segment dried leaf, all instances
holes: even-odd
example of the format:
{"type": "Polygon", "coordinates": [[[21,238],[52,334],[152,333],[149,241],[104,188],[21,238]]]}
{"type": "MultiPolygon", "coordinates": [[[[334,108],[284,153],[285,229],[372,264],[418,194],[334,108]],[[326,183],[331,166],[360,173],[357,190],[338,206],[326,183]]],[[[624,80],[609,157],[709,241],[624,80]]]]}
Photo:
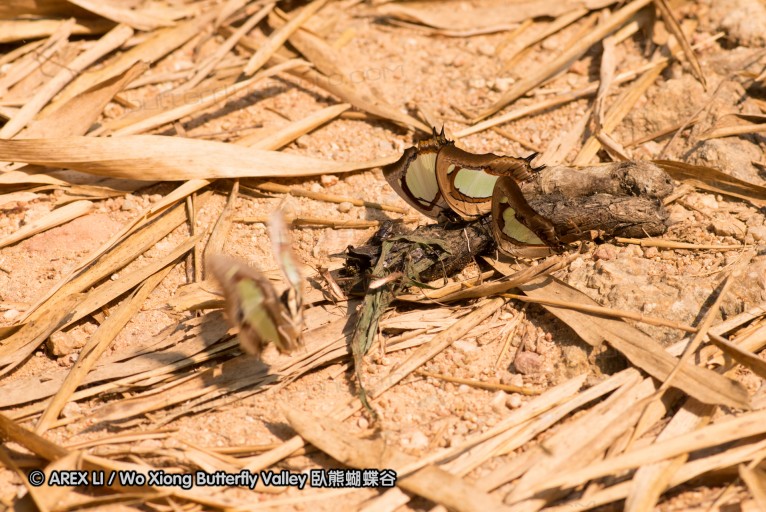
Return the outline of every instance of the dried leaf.
{"type": "MultiPolygon", "coordinates": [[[[656,341],[641,331],[620,320],[602,318],[551,306],[543,306],[549,311],[566,323],[585,341],[593,346],[599,346],[604,340],[621,353],[634,365],[659,380],[665,380],[677,364],[679,360],[672,356],[656,341]]],[[[673,385],[701,402],[709,404],[722,404],[745,409],[749,408],[749,394],[743,385],[710,370],[687,363],[681,367],[673,381],[673,385]]],[[[593,305],[598,304],[581,292],[551,277],[545,277],[518,287],[533,298],[543,298],[570,301],[593,305]]]]}
{"type": "Polygon", "coordinates": [[[77,137],[19,140],[0,140],[0,161],[13,161],[63,167],[97,175],[153,181],[162,181],[246,177],[295,177],[347,172],[386,165],[397,160],[398,155],[365,162],[337,163],[304,156],[249,148],[218,142],[150,135],[136,135],[112,138],[77,137]]]}

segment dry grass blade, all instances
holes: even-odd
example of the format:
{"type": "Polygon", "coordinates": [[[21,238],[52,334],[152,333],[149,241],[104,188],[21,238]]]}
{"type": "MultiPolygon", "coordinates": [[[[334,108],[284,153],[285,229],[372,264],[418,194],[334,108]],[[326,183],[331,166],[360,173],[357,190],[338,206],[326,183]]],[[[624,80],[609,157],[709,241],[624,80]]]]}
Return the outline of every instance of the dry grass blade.
{"type": "Polygon", "coordinates": [[[536,299],[522,295],[510,294],[502,294],[503,297],[519,300],[523,302],[537,303],[552,306],[561,307],[606,316],[633,320],[651,325],[665,326],[689,332],[695,333],[699,330],[694,327],[676,322],[660,318],[652,317],[626,310],[618,310],[604,307],[564,301],[560,301],[545,299],[536,299]]]}
{"type": "Polygon", "coordinates": [[[691,356],[695,353],[702,343],[718,312],[719,307],[727,293],[733,281],[733,276],[741,277],[742,272],[747,264],[748,264],[756,254],[750,253],[738,263],[732,272],[724,277],[720,285],[718,293],[713,303],[700,322],[697,332],[685,349],[682,355],[673,369],[663,382],[658,392],[658,396],[670,387],[672,380],[678,373],[683,364],[690,361],[691,356]]]}
{"type": "Polygon", "coordinates": [[[564,426],[545,442],[545,448],[538,448],[539,457],[535,457],[535,463],[523,475],[506,498],[506,502],[514,503],[518,507],[535,510],[542,508],[549,501],[559,497],[560,492],[536,493],[540,486],[550,490],[546,483],[552,475],[567,474],[585,467],[597,460],[612,443],[635,424],[641,411],[635,405],[654,392],[655,386],[651,380],[638,378],[628,382],[603,401],[593,407],[583,415],[564,426]]]}
{"type": "Polygon", "coordinates": [[[122,73],[101,82],[75,96],[63,104],[55,111],[48,113],[45,117],[34,120],[20,134],[20,138],[30,139],[39,138],[52,138],[85,135],[102,113],[105,106],[121,91],[130,83],[148,70],[148,65],[143,62],[138,62],[122,73]]]}
{"type": "Polygon", "coordinates": [[[619,243],[632,244],[639,245],[643,247],[654,247],[670,249],[697,250],[707,250],[726,251],[735,250],[740,251],[746,247],[746,245],[696,244],[669,240],[649,239],[642,239],[615,237],[615,241],[619,243]]]}
{"type": "MultiPolygon", "coordinates": [[[[53,35],[63,27],[69,21],[57,19],[15,19],[9,20],[0,18],[0,44],[32,40],[53,35]]],[[[78,35],[90,35],[103,34],[114,27],[114,23],[106,20],[95,19],[78,19],[70,28],[71,34],[78,35]]]]}
{"type": "Polygon", "coordinates": [[[615,48],[616,44],[613,35],[604,39],[602,43],[603,49],[601,59],[598,90],[596,96],[593,107],[593,116],[596,121],[597,132],[601,130],[604,125],[605,107],[605,102],[613,80],[616,66],[615,55],[615,48]]]}
{"type": "MultiPolygon", "coordinates": [[[[529,421],[542,416],[559,419],[567,414],[559,415],[552,411],[562,405],[574,402],[581,402],[581,397],[592,400],[594,396],[599,396],[597,388],[602,390],[607,388],[609,384],[601,383],[579,394],[585,380],[585,374],[569,380],[550,389],[526,403],[522,408],[516,410],[485,432],[472,436],[464,442],[458,445],[429,455],[420,459],[416,463],[408,465],[401,469],[399,475],[406,475],[429,464],[453,459],[463,453],[489,442],[497,446],[493,441],[501,440],[503,445],[511,432],[519,433],[518,427],[527,425],[529,421]]],[[[481,486],[483,490],[491,491],[494,487],[486,485],[482,481],[481,486]]],[[[613,389],[608,389],[605,394],[613,389]]]]}
{"type": "MultiPolygon", "coordinates": [[[[631,490],[627,497],[625,508],[625,512],[636,512],[653,509],[662,493],[666,490],[672,477],[688,459],[687,454],[682,454],[677,458],[639,468],[632,480],[631,490]]],[[[695,430],[709,423],[711,414],[715,411],[716,407],[701,403],[690,398],[656,438],[656,442],[663,441],[695,430]]]]}
{"type": "Polygon", "coordinates": [[[538,489],[576,486],[593,479],[614,474],[621,471],[628,470],[700,450],[722,445],[731,442],[766,433],[766,411],[755,411],[714,423],[697,430],[655,443],[647,447],[635,449],[620,455],[592,464],[588,467],[566,474],[552,475],[546,483],[538,489]]]}
{"type": "MultiPolygon", "coordinates": [[[[293,227],[330,227],[334,229],[367,229],[380,226],[384,223],[389,221],[365,220],[339,220],[336,218],[327,218],[303,216],[288,219],[293,227]]],[[[252,223],[259,223],[268,224],[268,216],[261,216],[259,217],[249,217],[235,218],[235,222],[252,223]]],[[[397,220],[401,222],[417,222],[419,218],[414,216],[397,220]]]]}
{"type": "MultiPolygon", "coordinates": [[[[161,337],[156,344],[142,350],[135,350],[127,354],[122,354],[100,364],[85,376],[83,383],[87,385],[72,395],[71,399],[76,401],[134,387],[138,383],[153,385],[168,378],[175,373],[220,356],[237,345],[237,340],[217,344],[226,334],[228,326],[219,311],[179,324],[190,331],[186,333],[178,333],[161,337]]],[[[4,392],[0,397],[2,407],[17,406],[49,397],[55,394],[68,375],[68,370],[60,369],[48,373],[49,380],[42,382],[37,379],[21,379],[4,383],[0,388],[4,392]]],[[[45,407],[45,402],[38,402],[13,412],[14,419],[25,419],[41,413],[45,407]]]]}
{"type": "MultiPolygon", "coordinates": [[[[179,99],[181,104],[175,108],[171,108],[155,114],[150,111],[144,111],[140,110],[105,125],[105,130],[113,130],[113,135],[120,136],[143,133],[166,124],[173,122],[226,100],[250,93],[249,88],[259,81],[287,70],[302,65],[302,61],[296,60],[290,60],[272,67],[250,78],[225,87],[222,90],[218,88],[198,92],[203,97],[197,97],[194,92],[181,92],[179,99]],[[195,101],[182,101],[191,96],[195,98],[195,101]]],[[[174,100],[169,104],[176,104],[174,100]]],[[[162,104],[162,100],[157,102],[162,104]]]]}
{"type": "Polygon", "coordinates": [[[13,118],[0,129],[0,138],[10,138],[17,134],[56,94],[78,74],[102,57],[118,48],[133,35],[133,30],[123,25],[119,25],[103,37],[94,45],[59,70],[54,77],[47,81],[43,87],[29,100],[13,118]]]}
{"type": "Polygon", "coordinates": [[[201,82],[215,67],[236,45],[240,38],[244,36],[251,30],[274,9],[275,3],[271,2],[266,5],[252,16],[230,36],[226,40],[206,61],[204,65],[197,70],[192,78],[181,86],[176,88],[176,92],[189,90],[201,82]]]}
{"type": "Polygon", "coordinates": [[[161,27],[165,27],[173,25],[173,21],[169,19],[165,19],[143,9],[128,8],[120,7],[118,2],[97,2],[93,0],[67,0],[71,3],[91,12],[118,23],[126,24],[138,30],[143,30],[147,31],[161,27]]]}
{"type": "MultiPolygon", "coordinates": [[[[71,272],[56,284],[27,311],[22,320],[30,316],[44,305],[49,308],[59,299],[68,295],[84,291],[124,266],[151,247],[187,219],[182,205],[167,209],[167,204],[158,204],[147,212],[115,234],[110,240],[94,251],[71,272]]],[[[202,205],[210,194],[205,194],[197,200],[202,205]]],[[[179,189],[185,189],[185,184],[165,198],[170,200],[179,189]]],[[[189,194],[195,189],[190,189],[189,194]]]]}
{"type": "MultiPolygon", "coordinates": [[[[544,100],[535,104],[517,108],[506,113],[477,123],[469,127],[454,133],[454,137],[457,139],[486,130],[494,126],[535,114],[578,99],[596,94],[599,85],[594,83],[578,90],[566,93],[551,99],[544,100]]],[[[618,74],[613,81],[613,85],[621,84],[634,79],[641,74],[664,62],[670,61],[666,58],[662,58],[644,65],[636,69],[618,74]]],[[[694,46],[696,48],[702,48],[721,38],[724,34],[720,33],[694,46]]]]}
{"type": "Polygon", "coordinates": [[[4,339],[0,349],[0,376],[5,375],[20,364],[55,331],[59,329],[71,319],[72,310],[83,298],[82,294],[72,294],[63,298],[50,308],[38,312],[28,318],[26,323],[18,330],[4,339]]]}
{"type": "Polygon", "coordinates": [[[738,363],[744,366],[763,379],[766,379],[766,362],[755,354],[739,346],[712,332],[708,332],[711,342],[725,354],[732,358],[738,363]]]}
{"type": "Polygon", "coordinates": [[[512,393],[518,393],[529,396],[541,394],[539,390],[510,385],[461,378],[419,370],[417,374],[422,376],[459,384],[464,384],[481,389],[492,390],[500,390],[512,393]]]}
{"type": "Polygon", "coordinates": [[[146,280],[138,289],[103,322],[82,349],[78,358],[63,383],[42,414],[35,428],[35,433],[42,434],[47,430],[69,400],[72,394],[82,382],[87,373],[92,369],[109,344],[140,308],[153,290],[167,275],[173,267],[169,266],[146,280]]]}
{"type": "Polygon", "coordinates": [[[295,177],[347,172],[386,165],[397,160],[397,155],[372,161],[340,163],[297,155],[246,148],[224,143],[153,135],[135,135],[115,138],[75,137],[47,139],[13,140],[0,140],[0,160],[32,163],[49,166],[59,166],[93,174],[115,177],[153,181],[163,181],[247,177],[295,177]]]}
{"type": "Polygon", "coordinates": [[[52,111],[57,109],[65,102],[105,80],[123,73],[140,61],[152,64],[189,41],[194,37],[199,35],[203,27],[211,22],[215,14],[215,9],[182,23],[174,27],[158,30],[140,44],[120,54],[107,62],[101,67],[87,71],[71,82],[57,97],[48,108],[52,111]]]}
{"type": "Polygon", "coordinates": [[[8,70],[0,80],[0,97],[4,97],[10,88],[36,70],[45,62],[49,60],[67,44],[67,39],[72,32],[74,21],[71,19],[60,23],[60,25],[40,47],[27,55],[22,59],[14,63],[10,70],[8,70]]]}
{"type": "Polygon", "coordinates": [[[749,201],[759,207],[766,206],[766,187],[747,182],[734,177],[712,167],[694,165],[681,162],[664,160],[656,160],[652,162],[667,172],[671,177],[702,189],[735,197],[749,201]]]}
{"type": "MultiPolygon", "coordinates": [[[[408,128],[416,129],[426,133],[431,133],[431,128],[419,120],[377,99],[371,99],[345,83],[324,75],[310,68],[288,71],[288,73],[308,82],[336,96],[342,101],[349,103],[355,107],[374,116],[389,120],[408,128]]],[[[256,44],[244,36],[240,43],[248,49],[258,48],[256,44]]],[[[276,63],[285,62],[286,58],[275,53],[272,60],[276,63]]]]}
{"type": "Polygon", "coordinates": [[[462,300],[480,298],[504,293],[522,284],[565,267],[569,262],[567,258],[556,256],[547,259],[542,263],[532,267],[528,267],[511,275],[507,280],[485,283],[445,295],[438,293],[433,299],[427,290],[423,289],[421,293],[409,295],[399,295],[396,300],[430,303],[428,302],[441,303],[452,302],[462,300]]]}
{"type": "MultiPolygon", "coordinates": [[[[630,87],[621,93],[606,114],[600,129],[607,134],[615,129],[649,87],[653,84],[660,75],[663,69],[667,66],[667,62],[661,62],[645,73],[630,87]]],[[[578,154],[574,161],[574,165],[585,165],[589,164],[600,148],[601,144],[595,135],[588,139],[578,154]]]]}
{"type": "Polygon", "coordinates": [[[33,221],[25,225],[12,234],[0,239],[0,248],[13,244],[30,237],[36,234],[66,223],[74,219],[85,215],[91,211],[93,207],[92,201],[80,200],[66,205],[54,210],[41,218],[33,221]]]}
{"type": "Polygon", "coordinates": [[[260,69],[287,40],[294,31],[295,31],[320,9],[324,6],[327,0],[315,0],[307,5],[287,23],[272,34],[266,43],[262,45],[254,55],[249,60],[243,71],[245,76],[250,76],[260,69]]]}
{"type": "MultiPolygon", "coordinates": [[[[42,437],[35,433],[21,427],[5,415],[0,412],[0,438],[8,442],[18,443],[35,454],[49,461],[56,461],[68,457],[77,458],[77,469],[89,471],[104,471],[108,480],[110,474],[116,471],[123,472],[137,472],[149,478],[147,473],[154,468],[145,464],[135,464],[116,461],[83,453],[75,450],[71,451],[42,437]]],[[[147,486],[123,486],[115,479],[114,484],[108,487],[117,491],[130,493],[143,492],[143,502],[163,496],[174,496],[213,508],[223,509],[238,503],[220,501],[211,496],[209,491],[184,490],[179,487],[167,488],[147,486]]]]}
{"type": "Polygon", "coordinates": [[[264,137],[259,133],[243,137],[237,140],[235,144],[267,150],[277,150],[293,141],[299,137],[308,133],[328,122],[336,118],[341,114],[350,108],[350,104],[342,103],[342,104],[330,106],[313,113],[278,130],[264,137]]]}
{"type": "Polygon", "coordinates": [[[745,483],[752,494],[757,505],[760,510],[766,510],[766,472],[755,465],[756,462],[760,463],[761,461],[756,460],[748,466],[740,465],[739,470],[739,476],[745,483]]]}
{"type": "Polygon", "coordinates": [[[502,95],[500,99],[487,109],[480,113],[473,121],[477,122],[497,112],[549,78],[567,67],[575,59],[593,45],[624,24],[639,10],[650,4],[652,0],[634,0],[618,11],[612,14],[606,21],[591,31],[576,44],[567,49],[560,55],[546,66],[519,81],[509,90],[502,95]]]}
{"type": "Polygon", "coordinates": [[[702,135],[701,139],[709,139],[756,133],[760,133],[766,130],[766,115],[748,114],[735,113],[722,116],[722,118],[713,126],[711,130],[702,135]],[[746,122],[743,124],[736,124],[732,123],[732,118],[746,122]]]}
{"type": "MultiPolygon", "coordinates": [[[[281,409],[292,428],[309,442],[343,464],[357,468],[387,468],[396,469],[413,461],[410,457],[388,446],[381,440],[372,441],[357,439],[341,424],[326,417],[319,418],[283,405],[281,409]]],[[[490,510],[506,510],[503,505],[493,497],[461,479],[433,466],[427,466],[412,474],[396,481],[396,485],[408,491],[424,497],[436,503],[460,512],[474,512],[490,510]]]]}
{"type": "MultiPolygon", "coordinates": [[[[200,236],[196,236],[182,242],[166,255],[147,264],[127,275],[121,276],[118,280],[108,282],[89,292],[84,300],[72,309],[69,323],[76,321],[95,311],[130,290],[175,261],[194,248],[195,244],[199,242],[200,236]]],[[[134,253],[133,257],[139,256],[134,253]]]]}
{"type": "MultiPolygon", "coordinates": [[[[434,336],[427,344],[420,347],[406,360],[366,391],[369,398],[377,398],[427,361],[459,339],[477,325],[488,318],[503,305],[505,301],[501,299],[492,299],[481,302],[476,309],[455,323],[447,329],[434,336]]],[[[304,446],[304,442],[299,435],[292,438],[273,450],[252,458],[244,468],[252,471],[256,471],[270,466],[304,446]]],[[[360,409],[362,405],[358,399],[354,398],[345,405],[334,410],[333,417],[344,419],[360,409]]]]}
{"type": "Polygon", "coordinates": [[[206,264],[211,261],[210,256],[217,254],[222,254],[225,243],[229,235],[230,230],[233,223],[233,212],[239,192],[239,181],[235,180],[233,184],[227,201],[211,231],[210,236],[204,250],[203,257],[206,264]]]}
{"type": "Polygon", "coordinates": [[[348,202],[355,206],[378,209],[398,213],[405,214],[409,212],[409,209],[387,204],[376,203],[350,197],[340,196],[307,190],[297,187],[293,187],[271,182],[265,182],[257,185],[256,188],[261,191],[268,192],[289,194],[298,197],[305,197],[321,201],[336,203],[348,202]]]}
{"type": "Polygon", "coordinates": [[[589,9],[600,9],[616,2],[610,0],[595,2],[586,2],[568,1],[552,2],[541,0],[535,0],[516,3],[495,5],[491,16],[487,16],[486,11],[480,7],[464,10],[454,10],[446,4],[440,9],[418,9],[397,4],[387,4],[375,10],[375,14],[393,17],[405,21],[418,23],[436,28],[469,30],[494,29],[500,30],[500,21],[506,25],[536,18],[551,18],[565,16],[572,11],[580,11],[585,4],[589,9]]]}
{"type": "Polygon", "coordinates": [[[705,88],[706,86],[706,81],[700,65],[680,25],[671,10],[666,0],[652,0],[657,7],[664,23],[669,32],[673,34],[680,45],[690,64],[694,75],[705,88]]]}
{"type": "MultiPolygon", "coordinates": [[[[669,354],[657,341],[622,321],[585,315],[576,311],[549,306],[543,306],[549,311],[566,323],[585,341],[593,346],[599,346],[604,340],[625,356],[631,363],[659,380],[665,380],[673,369],[678,365],[678,360],[669,354]]],[[[687,363],[679,366],[680,370],[674,381],[674,386],[702,402],[712,404],[723,404],[739,408],[749,408],[749,394],[742,384],[722,376],[710,370],[687,363]]],[[[545,277],[517,287],[534,298],[564,300],[592,305],[597,305],[592,299],[575,289],[550,277],[545,277]]]]}

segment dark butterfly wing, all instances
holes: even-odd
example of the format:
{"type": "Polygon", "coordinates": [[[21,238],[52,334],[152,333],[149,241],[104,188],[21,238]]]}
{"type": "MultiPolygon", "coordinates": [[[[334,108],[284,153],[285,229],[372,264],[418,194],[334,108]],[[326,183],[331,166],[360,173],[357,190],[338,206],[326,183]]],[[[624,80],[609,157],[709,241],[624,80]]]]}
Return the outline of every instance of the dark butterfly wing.
{"type": "Polygon", "coordinates": [[[451,214],[449,206],[444,199],[436,179],[436,157],[441,148],[453,144],[447,140],[443,133],[439,134],[434,130],[432,138],[419,142],[417,146],[406,149],[399,161],[383,168],[384,176],[392,188],[411,206],[425,215],[440,221],[449,219],[451,214]]]}
{"type": "Polygon", "coordinates": [[[299,334],[292,323],[287,309],[280,301],[270,281],[264,275],[238,259],[223,255],[211,255],[207,262],[208,269],[222,286],[226,303],[226,317],[231,326],[239,328],[240,345],[246,353],[259,356],[268,343],[274,343],[280,352],[290,352],[300,345],[299,334]]]}
{"type": "Polygon", "coordinates": [[[478,219],[491,211],[493,190],[499,177],[506,176],[520,183],[531,178],[535,169],[531,167],[529,162],[535,155],[528,158],[520,158],[496,155],[491,153],[481,154],[472,154],[452,145],[441,147],[436,160],[436,175],[439,188],[446,203],[461,219],[468,221],[478,219]]]}
{"type": "Polygon", "coordinates": [[[551,221],[533,210],[524,197],[519,186],[513,178],[505,176],[497,179],[492,198],[492,222],[493,234],[501,252],[513,257],[531,259],[545,257],[554,253],[560,245],[554,226],[551,221]]]}

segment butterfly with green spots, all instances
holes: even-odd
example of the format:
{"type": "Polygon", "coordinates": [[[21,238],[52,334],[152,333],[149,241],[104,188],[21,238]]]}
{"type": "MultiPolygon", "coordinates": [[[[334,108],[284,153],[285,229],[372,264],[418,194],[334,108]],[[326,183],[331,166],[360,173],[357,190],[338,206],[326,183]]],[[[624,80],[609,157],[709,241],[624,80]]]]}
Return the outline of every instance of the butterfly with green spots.
{"type": "Polygon", "coordinates": [[[537,154],[535,153],[525,158],[496,155],[492,153],[478,154],[469,153],[450,143],[441,148],[436,158],[435,172],[438,185],[447,204],[463,221],[477,220],[491,211],[492,195],[497,180],[501,177],[510,177],[518,183],[530,180],[538,169],[531,167],[530,162],[537,154]]]}
{"type": "Polygon", "coordinates": [[[527,259],[533,259],[545,257],[551,255],[559,249],[561,244],[554,225],[550,220],[536,212],[528,203],[516,181],[509,177],[498,177],[494,187],[492,197],[492,224],[493,234],[500,251],[510,256],[527,259]]]}
{"type": "Polygon", "coordinates": [[[280,297],[267,277],[241,260],[225,255],[213,255],[207,259],[207,269],[221,284],[226,304],[225,309],[227,319],[231,326],[239,329],[240,346],[244,352],[258,357],[269,343],[273,343],[281,353],[291,352],[302,345],[301,334],[303,326],[303,308],[302,289],[303,281],[298,261],[292,250],[284,218],[278,210],[272,217],[269,226],[274,256],[287,280],[288,287],[285,293],[280,297]]]}

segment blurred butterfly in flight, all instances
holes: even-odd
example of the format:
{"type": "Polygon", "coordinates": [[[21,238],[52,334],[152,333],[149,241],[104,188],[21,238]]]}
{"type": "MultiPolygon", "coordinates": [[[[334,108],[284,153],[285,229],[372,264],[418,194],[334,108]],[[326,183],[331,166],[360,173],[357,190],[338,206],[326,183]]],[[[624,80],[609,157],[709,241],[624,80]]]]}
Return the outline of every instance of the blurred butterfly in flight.
{"type": "Polygon", "coordinates": [[[279,352],[284,353],[291,352],[302,345],[301,334],[303,326],[303,281],[298,260],[292,250],[285,220],[281,210],[276,210],[270,218],[269,229],[273,255],[286,279],[288,288],[280,297],[267,277],[241,260],[225,255],[214,255],[208,258],[207,265],[208,270],[221,284],[226,304],[225,308],[227,320],[231,326],[239,328],[240,345],[243,351],[252,355],[259,356],[268,343],[274,343],[279,352]]]}

